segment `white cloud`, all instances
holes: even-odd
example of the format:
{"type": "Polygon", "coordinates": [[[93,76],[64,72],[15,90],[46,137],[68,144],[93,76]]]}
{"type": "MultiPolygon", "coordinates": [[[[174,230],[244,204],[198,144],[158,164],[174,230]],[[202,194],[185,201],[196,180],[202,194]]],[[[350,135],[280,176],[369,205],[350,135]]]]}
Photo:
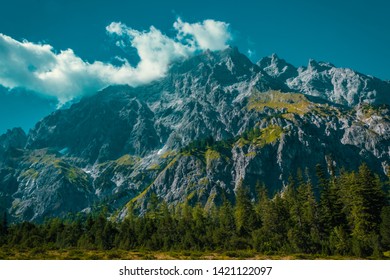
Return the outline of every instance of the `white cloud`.
{"type": "Polygon", "coordinates": [[[136,49],[140,59],[139,63],[133,68],[125,58],[117,58],[124,63],[119,67],[99,61],[92,63],[85,62],[70,49],[64,50],[57,53],[52,46],[45,44],[37,44],[26,41],[21,42],[0,33],[0,84],[8,88],[23,87],[47,95],[57,97],[60,103],[64,103],[78,96],[94,92],[112,84],[127,84],[134,86],[147,83],[153,80],[163,77],[172,62],[188,57],[198,51],[209,49],[214,50],[226,49],[227,43],[231,38],[227,23],[211,20],[206,20],[201,23],[188,24],[179,19],[173,24],[178,34],[173,38],[166,36],[159,30],[152,26],[146,31],[140,31],[127,27],[124,23],[114,22],[105,28],[108,33],[119,38],[116,44],[120,47],[131,47],[136,49]]]}
{"type": "Polygon", "coordinates": [[[127,37],[129,42],[130,46],[136,49],[140,60],[135,70],[135,72],[140,82],[145,83],[165,75],[170,63],[179,59],[185,58],[191,55],[195,51],[192,47],[182,44],[176,40],[168,37],[160,32],[161,31],[152,26],[148,31],[138,31],[127,26],[121,23],[112,23],[105,29],[110,33],[119,36],[127,37]]]}
{"type": "Polygon", "coordinates": [[[20,42],[0,33],[0,84],[9,88],[22,87],[47,95],[57,97],[60,103],[64,103],[78,96],[96,91],[112,83],[116,84],[128,82],[135,84],[136,80],[133,73],[136,71],[128,63],[124,63],[122,67],[115,67],[112,65],[100,62],[88,63],[77,57],[71,49],[62,51],[57,54],[50,45],[35,44],[27,41],[20,42]]]}
{"type": "Polygon", "coordinates": [[[106,30],[110,33],[112,33],[121,36],[124,34],[124,30],[128,29],[127,28],[125,25],[119,22],[112,22],[108,27],[107,25],[106,30]]]}
{"type": "Polygon", "coordinates": [[[204,20],[201,24],[200,22],[191,24],[183,21],[179,18],[174,24],[174,28],[178,31],[178,37],[186,40],[188,43],[195,44],[197,48],[204,50],[209,49],[213,51],[223,49],[227,47],[226,43],[231,39],[231,35],[229,31],[229,24],[220,21],[208,20],[204,20]]]}

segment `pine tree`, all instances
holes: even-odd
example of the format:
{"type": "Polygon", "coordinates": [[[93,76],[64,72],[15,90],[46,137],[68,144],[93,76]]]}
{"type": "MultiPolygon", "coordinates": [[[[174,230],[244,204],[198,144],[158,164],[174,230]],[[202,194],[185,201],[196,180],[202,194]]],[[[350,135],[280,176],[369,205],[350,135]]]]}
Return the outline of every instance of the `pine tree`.
{"type": "Polygon", "coordinates": [[[266,186],[257,182],[256,184],[256,188],[257,196],[256,203],[254,207],[255,214],[256,220],[255,229],[257,229],[261,228],[262,224],[262,218],[263,206],[266,206],[269,200],[268,193],[266,186]]]}
{"type": "Polygon", "coordinates": [[[380,229],[381,243],[383,247],[384,250],[390,250],[390,206],[388,205],[384,207],[383,207],[381,215],[381,222],[380,229]]]}
{"type": "Polygon", "coordinates": [[[237,231],[240,236],[245,236],[249,234],[253,229],[256,221],[255,214],[252,202],[250,196],[249,189],[243,185],[242,179],[237,187],[236,194],[236,203],[234,212],[235,212],[236,227],[237,231]]]}
{"type": "Polygon", "coordinates": [[[0,235],[4,235],[3,236],[7,234],[8,230],[8,223],[7,214],[5,210],[3,213],[2,221],[1,219],[0,226],[0,235]]]}
{"type": "Polygon", "coordinates": [[[295,193],[290,185],[290,190],[286,191],[286,195],[285,197],[289,211],[291,224],[288,233],[288,239],[294,251],[308,253],[314,253],[318,251],[320,240],[319,231],[318,214],[317,209],[318,207],[310,180],[305,183],[302,177],[295,193]]]}
{"type": "Polygon", "coordinates": [[[204,249],[204,247],[208,245],[208,241],[206,237],[206,236],[207,223],[206,214],[202,206],[198,203],[192,210],[193,219],[192,222],[192,226],[191,230],[193,235],[194,244],[196,249],[200,250],[204,249]]]}
{"type": "Polygon", "coordinates": [[[366,164],[362,164],[359,168],[358,174],[354,172],[347,174],[343,174],[341,177],[341,194],[344,207],[343,210],[347,217],[352,239],[352,248],[355,255],[362,257],[370,255],[378,248],[379,237],[380,218],[381,212],[385,202],[385,197],[381,187],[380,179],[372,173],[368,168],[366,164]]]}
{"type": "Polygon", "coordinates": [[[168,204],[164,201],[163,201],[159,209],[159,219],[157,232],[162,243],[162,247],[164,250],[168,250],[174,246],[178,242],[177,229],[176,231],[177,225],[176,221],[177,222],[174,218],[172,213],[171,212],[168,207],[168,204]]]}
{"type": "Polygon", "coordinates": [[[328,179],[326,178],[325,171],[322,166],[318,164],[316,167],[316,174],[318,183],[318,187],[320,191],[319,215],[322,232],[322,237],[328,236],[331,231],[333,227],[332,219],[333,213],[333,208],[331,195],[330,184],[328,179]]]}
{"type": "MultiPolygon", "coordinates": [[[[301,242],[304,240],[302,236],[303,232],[302,228],[303,226],[302,199],[299,198],[298,189],[297,184],[294,178],[290,175],[287,186],[284,188],[283,197],[287,208],[289,212],[288,229],[287,235],[290,245],[293,252],[300,252],[302,247],[301,242]]],[[[303,186],[304,182],[302,177],[299,182],[303,186]]]]}
{"type": "Polygon", "coordinates": [[[287,233],[289,229],[289,210],[285,201],[278,192],[272,200],[264,201],[263,200],[261,212],[262,225],[261,229],[253,232],[254,247],[261,252],[267,253],[276,252],[286,247],[287,239],[287,233]]]}
{"type": "Polygon", "coordinates": [[[359,171],[357,177],[357,187],[354,191],[355,198],[352,210],[352,214],[354,218],[354,223],[352,233],[354,244],[354,253],[360,256],[366,256],[378,251],[379,243],[379,230],[380,226],[382,209],[385,203],[385,196],[382,190],[379,178],[373,174],[366,164],[362,164],[359,168],[359,171]]]}
{"type": "Polygon", "coordinates": [[[229,200],[224,197],[222,206],[217,210],[218,219],[217,217],[218,225],[215,230],[213,237],[214,244],[216,244],[218,248],[225,249],[229,249],[231,245],[231,240],[236,230],[235,225],[235,220],[232,206],[229,200]]]}
{"type": "Polygon", "coordinates": [[[8,232],[8,225],[6,212],[4,211],[2,219],[0,221],[0,246],[6,243],[6,239],[8,232]]]}
{"type": "Polygon", "coordinates": [[[153,220],[155,220],[158,218],[159,212],[159,208],[160,200],[155,192],[153,191],[151,194],[147,204],[147,214],[146,212],[147,217],[153,220]]]}
{"type": "Polygon", "coordinates": [[[304,191],[303,204],[303,209],[304,227],[303,227],[308,237],[305,252],[310,253],[317,253],[319,250],[321,241],[320,232],[319,218],[318,213],[318,206],[316,201],[312,183],[309,179],[305,187],[304,191]]]}

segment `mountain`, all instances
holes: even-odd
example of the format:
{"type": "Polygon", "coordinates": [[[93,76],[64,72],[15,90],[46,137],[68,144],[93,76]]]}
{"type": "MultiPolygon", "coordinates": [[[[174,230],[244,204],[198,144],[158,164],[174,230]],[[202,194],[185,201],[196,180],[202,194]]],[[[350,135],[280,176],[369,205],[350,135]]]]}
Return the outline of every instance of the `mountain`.
{"type": "Polygon", "coordinates": [[[16,132],[0,136],[0,210],[7,211],[13,221],[40,221],[49,216],[64,216],[70,212],[91,212],[103,205],[108,206],[110,213],[121,219],[125,217],[130,206],[143,214],[153,193],[172,206],[187,201],[201,204],[207,208],[220,203],[223,196],[234,201],[236,187],[242,182],[248,186],[254,196],[256,182],[264,183],[272,193],[283,189],[289,177],[300,169],[315,180],[315,164],[321,164],[330,172],[343,168],[354,170],[364,161],[380,176],[385,177],[389,164],[390,151],[389,83],[346,69],[340,69],[328,63],[309,62],[308,67],[296,68],[274,55],[254,64],[234,47],[218,52],[208,51],[172,65],[166,77],[147,85],[134,88],[127,86],[111,86],[95,94],[84,98],[66,109],[58,110],[43,119],[16,145],[8,145],[16,132]]]}

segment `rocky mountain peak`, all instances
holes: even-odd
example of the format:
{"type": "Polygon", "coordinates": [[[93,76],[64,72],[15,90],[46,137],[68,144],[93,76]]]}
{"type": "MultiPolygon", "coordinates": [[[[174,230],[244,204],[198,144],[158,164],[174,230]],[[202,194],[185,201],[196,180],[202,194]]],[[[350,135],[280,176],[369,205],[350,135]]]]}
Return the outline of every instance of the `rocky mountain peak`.
{"type": "MultiPolygon", "coordinates": [[[[22,128],[18,127],[19,128],[8,129],[6,133],[2,135],[0,135],[0,172],[3,161],[2,163],[5,154],[11,149],[21,149],[25,147],[27,139],[27,137],[25,133],[22,128]]],[[[0,188],[1,186],[1,181],[0,183],[0,188]]]]}
{"type": "Polygon", "coordinates": [[[0,135],[0,148],[5,149],[3,150],[10,148],[24,148],[27,138],[26,134],[22,128],[18,127],[16,128],[8,129],[6,133],[2,135],[0,135]]]}
{"type": "Polygon", "coordinates": [[[183,62],[178,62],[172,66],[169,75],[178,75],[189,74],[198,77],[207,77],[211,74],[222,84],[234,82],[241,77],[247,75],[252,72],[255,66],[246,56],[240,53],[236,47],[227,47],[225,50],[214,52],[208,50],[188,59],[183,62]]]}
{"type": "Polygon", "coordinates": [[[308,66],[307,65],[307,70],[312,71],[323,72],[331,69],[336,67],[330,63],[326,62],[317,62],[317,61],[313,59],[309,59],[308,66]]]}
{"type": "Polygon", "coordinates": [[[297,75],[297,69],[292,65],[288,63],[283,59],[279,58],[275,53],[270,56],[263,58],[259,61],[257,63],[258,66],[270,76],[276,78],[284,80],[293,77],[297,75]]]}

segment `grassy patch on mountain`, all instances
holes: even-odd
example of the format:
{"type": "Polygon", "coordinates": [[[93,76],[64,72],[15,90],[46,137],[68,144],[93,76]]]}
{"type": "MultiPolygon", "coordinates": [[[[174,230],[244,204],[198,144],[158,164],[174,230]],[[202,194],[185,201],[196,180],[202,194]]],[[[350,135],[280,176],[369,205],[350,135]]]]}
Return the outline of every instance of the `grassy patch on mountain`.
{"type": "Polygon", "coordinates": [[[211,165],[213,160],[219,160],[217,159],[221,158],[221,154],[217,151],[212,149],[207,149],[206,153],[205,151],[205,156],[207,168],[209,168],[211,165]]]}
{"type": "Polygon", "coordinates": [[[149,166],[149,170],[157,170],[157,171],[161,169],[161,167],[158,163],[154,163],[149,166]]]}
{"type": "Polygon", "coordinates": [[[49,151],[48,149],[38,149],[40,150],[36,150],[26,153],[26,157],[24,159],[24,163],[30,165],[32,169],[35,166],[48,166],[52,165],[57,168],[59,163],[62,161],[53,151],[49,151]]]}
{"type": "Polygon", "coordinates": [[[66,178],[68,179],[70,183],[75,184],[89,185],[88,184],[88,177],[86,173],[79,169],[72,166],[71,166],[68,168],[64,169],[66,178]]]}
{"type": "Polygon", "coordinates": [[[131,166],[139,162],[139,158],[126,154],[127,155],[125,155],[121,157],[116,160],[115,161],[116,164],[122,166],[131,166]]]}
{"type": "Polygon", "coordinates": [[[277,141],[281,137],[284,132],[283,128],[277,125],[270,125],[266,127],[261,129],[259,128],[255,128],[252,130],[247,131],[243,133],[236,143],[241,147],[245,146],[250,144],[255,145],[258,147],[264,147],[265,145],[273,143],[277,141]]]}
{"type": "Polygon", "coordinates": [[[204,177],[200,179],[198,183],[201,185],[205,185],[209,184],[209,179],[206,177],[204,177]]]}
{"type": "Polygon", "coordinates": [[[22,177],[29,177],[35,179],[39,176],[39,172],[35,169],[34,168],[30,168],[28,169],[21,174],[22,177]]]}
{"type": "Polygon", "coordinates": [[[292,113],[296,114],[303,115],[309,112],[313,106],[311,102],[302,94],[296,93],[283,93],[279,91],[270,91],[263,93],[255,92],[250,98],[247,107],[250,110],[263,111],[267,107],[276,110],[281,110],[285,113],[292,113]]]}
{"type": "Polygon", "coordinates": [[[62,174],[66,180],[67,180],[72,184],[74,184],[87,187],[89,182],[87,174],[79,168],[74,166],[61,157],[53,151],[46,149],[42,149],[38,150],[35,150],[27,154],[23,162],[25,169],[21,174],[22,177],[28,177],[33,179],[37,179],[41,172],[52,169],[58,174],[62,174]]]}
{"type": "Polygon", "coordinates": [[[173,150],[169,150],[165,152],[160,156],[161,159],[165,159],[176,156],[177,152],[173,150]]]}
{"type": "Polygon", "coordinates": [[[382,116],[385,118],[389,118],[388,114],[390,107],[389,109],[389,105],[379,105],[366,104],[362,104],[360,108],[364,118],[369,118],[373,116],[382,116]]]}
{"type": "Polygon", "coordinates": [[[280,138],[283,133],[283,129],[279,126],[275,125],[271,125],[263,129],[261,129],[261,136],[254,141],[256,141],[260,142],[260,145],[264,145],[268,144],[273,143],[280,138]]]}

